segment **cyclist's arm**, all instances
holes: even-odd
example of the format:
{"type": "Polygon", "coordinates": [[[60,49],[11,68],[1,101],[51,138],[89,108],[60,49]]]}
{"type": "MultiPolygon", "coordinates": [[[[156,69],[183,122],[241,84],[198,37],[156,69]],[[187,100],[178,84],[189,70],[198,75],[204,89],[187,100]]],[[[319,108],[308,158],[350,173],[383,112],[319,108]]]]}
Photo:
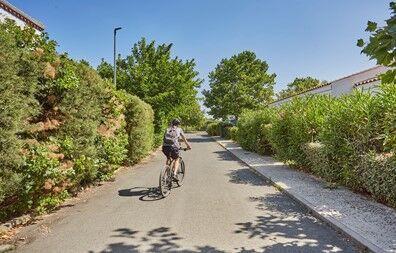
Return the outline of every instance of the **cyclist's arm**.
{"type": "Polygon", "coordinates": [[[185,133],[181,133],[180,135],[183,141],[185,142],[188,149],[191,149],[191,147],[184,134],[185,133]]]}

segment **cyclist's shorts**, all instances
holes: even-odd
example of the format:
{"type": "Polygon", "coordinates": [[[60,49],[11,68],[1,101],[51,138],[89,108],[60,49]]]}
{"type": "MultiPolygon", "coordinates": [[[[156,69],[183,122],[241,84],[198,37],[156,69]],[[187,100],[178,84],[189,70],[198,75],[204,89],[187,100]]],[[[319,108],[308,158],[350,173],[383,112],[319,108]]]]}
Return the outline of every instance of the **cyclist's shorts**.
{"type": "Polygon", "coordinates": [[[163,145],[162,150],[164,154],[167,158],[177,159],[179,156],[179,149],[175,147],[169,146],[164,146],[163,145]]]}

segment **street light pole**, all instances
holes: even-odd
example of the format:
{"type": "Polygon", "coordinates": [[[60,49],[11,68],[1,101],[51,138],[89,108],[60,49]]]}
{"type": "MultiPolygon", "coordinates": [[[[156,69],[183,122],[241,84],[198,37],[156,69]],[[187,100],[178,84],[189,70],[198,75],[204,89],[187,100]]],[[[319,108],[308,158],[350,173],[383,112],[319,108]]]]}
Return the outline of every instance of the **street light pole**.
{"type": "Polygon", "coordinates": [[[113,54],[114,58],[114,66],[113,64],[114,70],[114,79],[113,77],[114,86],[116,86],[116,34],[118,30],[123,29],[120,27],[118,27],[114,29],[114,40],[113,38],[114,44],[114,51],[113,49],[114,56],[113,54]]]}

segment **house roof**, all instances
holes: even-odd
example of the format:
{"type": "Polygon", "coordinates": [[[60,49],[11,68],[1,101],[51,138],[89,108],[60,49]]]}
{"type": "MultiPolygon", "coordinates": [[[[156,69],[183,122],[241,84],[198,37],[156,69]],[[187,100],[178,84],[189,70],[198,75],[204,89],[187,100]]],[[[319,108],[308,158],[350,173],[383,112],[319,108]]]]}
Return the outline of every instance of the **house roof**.
{"type": "Polygon", "coordinates": [[[21,10],[14,6],[12,4],[5,0],[0,0],[0,8],[3,9],[15,17],[21,20],[27,24],[28,25],[40,31],[43,31],[45,28],[45,26],[39,21],[31,17],[21,10]]]}
{"type": "MultiPolygon", "coordinates": [[[[350,75],[339,78],[331,82],[323,84],[301,91],[297,93],[284,98],[279,99],[272,102],[271,104],[277,102],[290,98],[297,96],[304,93],[330,85],[333,83],[338,81],[344,79],[361,74],[365,72],[380,68],[384,66],[378,65],[371,68],[361,71],[354,73],[350,75]]],[[[379,80],[379,78],[377,75],[376,77],[370,78],[354,84],[354,86],[357,86],[372,82],[379,80]]]]}
{"type": "Polygon", "coordinates": [[[374,82],[380,80],[380,79],[377,75],[376,77],[367,79],[356,83],[354,85],[355,87],[369,83],[374,82]]]}

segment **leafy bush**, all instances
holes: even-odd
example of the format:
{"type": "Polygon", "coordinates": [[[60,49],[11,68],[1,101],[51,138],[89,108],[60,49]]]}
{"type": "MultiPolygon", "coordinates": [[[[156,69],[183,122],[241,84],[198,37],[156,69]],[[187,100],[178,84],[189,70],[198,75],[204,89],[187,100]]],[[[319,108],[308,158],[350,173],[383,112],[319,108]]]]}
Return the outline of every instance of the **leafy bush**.
{"type": "Polygon", "coordinates": [[[264,109],[259,111],[246,111],[243,113],[238,121],[238,132],[236,138],[243,148],[248,150],[257,152],[261,154],[268,154],[272,153],[272,148],[269,143],[269,129],[271,129],[271,126],[274,115],[273,109],[264,109]]]}
{"type": "Polygon", "coordinates": [[[324,96],[307,97],[294,99],[278,108],[267,109],[262,111],[245,111],[240,118],[238,123],[237,140],[245,149],[261,153],[272,148],[282,161],[291,161],[297,167],[309,170],[315,174],[329,181],[344,185],[356,190],[371,193],[373,197],[396,207],[395,187],[396,183],[395,173],[396,133],[396,83],[381,84],[379,91],[374,94],[360,91],[351,94],[337,99],[324,96]]]}
{"type": "Polygon", "coordinates": [[[269,135],[270,144],[274,149],[279,158],[285,161],[289,161],[298,166],[307,168],[309,163],[304,152],[304,147],[306,143],[313,142],[318,140],[318,134],[321,130],[323,126],[325,117],[327,114],[332,101],[332,99],[327,96],[311,96],[313,97],[295,98],[289,103],[282,105],[277,111],[276,115],[273,119],[272,127],[269,135]]]}
{"type": "Polygon", "coordinates": [[[386,83],[381,85],[379,93],[375,97],[375,101],[377,110],[373,116],[376,120],[378,122],[376,128],[375,139],[380,141],[379,149],[385,152],[391,152],[396,153],[396,83],[386,83]]]}
{"type": "Polygon", "coordinates": [[[218,122],[212,122],[214,123],[210,123],[207,125],[206,132],[211,136],[218,136],[220,135],[220,131],[219,124],[218,122]]]}
{"type": "Polygon", "coordinates": [[[48,38],[45,34],[38,36],[32,28],[20,28],[11,20],[0,24],[0,102],[0,221],[28,211],[42,213],[52,209],[84,185],[110,177],[116,168],[127,160],[136,162],[149,152],[153,146],[153,113],[150,106],[121,90],[117,91],[108,81],[104,80],[85,61],[77,62],[64,55],[58,55],[55,50],[56,43],[48,38]]]}
{"type": "Polygon", "coordinates": [[[361,187],[370,193],[376,198],[381,201],[389,204],[396,207],[396,158],[394,153],[377,154],[373,151],[361,156],[361,158],[358,162],[356,168],[358,174],[361,179],[362,186],[361,187]]]}
{"type": "Polygon", "coordinates": [[[362,183],[355,169],[356,165],[361,158],[361,156],[375,146],[374,135],[377,118],[373,117],[376,111],[374,98],[370,93],[356,92],[348,96],[345,96],[337,100],[331,109],[331,113],[327,116],[320,137],[321,141],[324,145],[327,158],[327,162],[335,177],[333,180],[359,190],[362,183]]]}
{"type": "Polygon", "coordinates": [[[335,178],[337,178],[338,174],[338,170],[334,170],[330,169],[329,162],[324,149],[324,145],[322,143],[318,142],[309,142],[311,143],[306,143],[303,148],[305,156],[308,161],[308,165],[310,170],[317,175],[318,175],[327,180],[330,181],[334,182],[335,178]]]}
{"type": "MultiPolygon", "coordinates": [[[[123,89],[130,94],[136,95],[145,102],[151,105],[154,111],[155,137],[155,145],[161,145],[163,134],[170,121],[174,117],[181,118],[183,125],[188,127],[199,126],[203,117],[197,97],[199,85],[203,82],[198,77],[198,73],[195,69],[195,64],[194,60],[181,60],[178,56],[173,56],[172,49],[172,44],[158,44],[154,41],[147,41],[144,37],[132,47],[131,54],[120,60],[121,64],[118,65],[117,77],[117,87],[123,89]]],[[[98,67],[102,77],[111,77],[112,69],[111,65],[103,61],[98,67]]]]}
{"type": "Polygon", "coordinates": [[[153,111],[150,106],[138,98],[134,96],[130,96],[126,106],[126,110],[125,114],[126,118],[126,131],[128,135],[128,159],[130,163],[135,163],[148,154],[152,149],[154,145],[154,124],[153,126],[154,115],[153,111]]]}
{"type": "Polygon", "coordinates": [[[239,127],[234,126],[232,128],[231,126],[228,130],[229,135],[228,135],[230,139],[231,139],[235,141],[237,140],[238,128],[239,127]]]}
{"type": "Polygon", "coordinates": [[[219,130],[219,135],[224,138],[229,139],[230,139],[229,130],[232,126],[233,128],[233,124],[229,122],[220,122],[218,126],[219,130]]]}

